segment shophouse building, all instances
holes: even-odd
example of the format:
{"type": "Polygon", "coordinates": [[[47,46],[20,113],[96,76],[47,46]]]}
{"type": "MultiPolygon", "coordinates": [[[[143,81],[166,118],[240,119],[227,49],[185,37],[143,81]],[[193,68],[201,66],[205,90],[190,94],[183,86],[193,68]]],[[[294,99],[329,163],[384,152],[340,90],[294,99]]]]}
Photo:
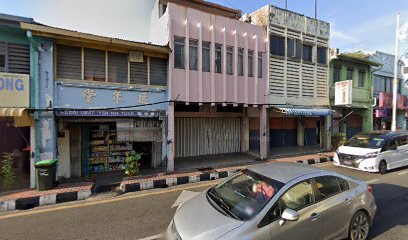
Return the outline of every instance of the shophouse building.
{"type": "Polygon", "coordinates": [[[124,158],[133,151],[143,154],[140,163],[141,170],[164,167],[167,150],[166,131],[168,47],[89,34],[32,23],[22,22],[21,27],[30,36],[35,56],[35,82],[39,86],[36,99],[38,103],[36,125],[37,152],[36,160],[59,158],[57,173],[59,179],[86,176],[103,172],[122,171],[124,158]]]}
{"type": "Polygon", "coordinates": [[[151,41],[157,44],[164,45],[168,44],[171,49],[169,60],[169,101],[170,99],[168,124],[169,130],[168,141],[170,145],[168,156],[168,170],[177,169],[177,165],[183,161],[194,161],[197,157],[242,152],[246,153],[252,149],[262,158],[266,158],[268,149],[267,144],[268,128],[266,120],[267,110],[266,102],[268,93],[268,41],[265,27],[251,24],[240,20],[241,12],[237,10],[200,0],[157,0],[151,16],[151,41]]]}
{"type": "Polygon", "coordinates": [[[268,5],[248,15],[252,22],[267,29],[269,52],[268,56],[269,82],[266,92],[268,97],[268,123],[271,155],[278,155],[296,152],[298,153],[330,148],[330,135],[327,134],[330,127],[333,111],[329,109],[329,96],[328,92],[329,72],[329,65],[328,50],[330,38],[330,24],[320,20],[307,17],[301,14],[282,9],[272,5],[268,5]]]}
{"type": "MultiPolygon", "coordinates": [[[[35,150],[35,135],[34,118],[32,114],[32,110],[35,106],[34,96],[35,85],[33,78],[35,74],[33,66],[33,49],[30,43],[30,39],[26,32],[20,28],[20,22],[33,23],[33,19],[4,14],[0,14],[0,167],[1,169],[5,154],[11,154],[13,160],[16,179],[12,189],[22,188],[26,188],[30,186],[30,171],[30,167],[35,159],[31,157],[35,150]]],[[[0,186],[0,192],[6,190],[2,184],[0,186]]],[[[3,179],[0,175],[0,184],[3,183],[3,179]]]]}
{"type": "Polygon", "coordinates": [[[368,55],[361,52],[351,53],[339,53],[338,49],[331,49],[330,64],[330,104],[332,108],[336,113],[333,118],[332,128],[334,132],[343,133],[348,139],[357,133],[366,132],[373,130],[373,107],[375,103],[375,98],[373,97],[372,84],[373,75],[372,71],[372,67],[379,68],[380,64],[369,60],[368,55]]]}
{"type": "MultiPolygon", "coordinates": [[[[372,68],[374,76],[373,80],[374,94],[376,101],[373,114],[373,125],[375,130],[391,130],[392,114],[393,84],[394,74],[394,55],[389,54],[377,51],[369,57],[370,60],[380,63],[382,66],[372,68]]],[[[407,130],[407,121],[408,113],[407,115],[408,104],[407,100],[408,90],[405,86],[404,80],[402,74],[402,68],[403,62],[398,60],[398,72],[397,76],[398,80],[397,107],[397,129],[402,130],[407,130]]]]}

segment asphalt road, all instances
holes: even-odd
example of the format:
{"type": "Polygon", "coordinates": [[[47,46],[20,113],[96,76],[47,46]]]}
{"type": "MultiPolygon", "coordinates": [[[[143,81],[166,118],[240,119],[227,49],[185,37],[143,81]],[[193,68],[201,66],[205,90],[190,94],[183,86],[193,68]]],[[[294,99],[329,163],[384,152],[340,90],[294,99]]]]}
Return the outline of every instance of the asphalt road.
{"type": "MultiPolygon", "coordinates": [[[[82,239],[86,240],[101,239],[140,239],[160,234],[167,226],[176,210],[172,206],[183,190],[194,191],[202,191],[215,184],[220,180],[171,187],[166,189],[159,189],[134,193],[113,197],[112,194],[99,195],[83,201],[37,208],[24,211],[13,211],[0,214],[0,239],[40,239],[44,240],[51,239],[82,239]]],[[[372,230],[372,239],[406,240],[408,235],[408,168],[402,169],[384,175],[365,173],[349,169],[335,167],[328,163],[315,165],[316,166],[359,178],[366,181],[373,187],[379,209],[372,230]]]]}

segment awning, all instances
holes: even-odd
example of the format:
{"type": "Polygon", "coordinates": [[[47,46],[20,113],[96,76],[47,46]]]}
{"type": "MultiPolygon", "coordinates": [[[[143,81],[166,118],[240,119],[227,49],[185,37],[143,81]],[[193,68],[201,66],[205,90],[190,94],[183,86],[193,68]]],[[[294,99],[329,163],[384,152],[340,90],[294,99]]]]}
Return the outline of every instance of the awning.
{"type": "Polygon", "coordinates": [[[32,117],[31,116],[30,117],[26,108],[0,108],[0,117],[13,117],[14,119],[14,127],[21,127],[32,126],[34,125],[34,121],[32,117]]]}
{"type": "Polygon", "coordinates": [[[24,108],[0,108],[0,117],[19,117],[23,116],[24,112],[26,112],[26,109],[24,108]]]}
{"type": "Polygon", "coordinates": [[[332,115],[336,112],[334,110],[328,109],[316,109],[298,108],[278,108],[281,112],[287,115],[294,116],[325,116],[332,115]]]}

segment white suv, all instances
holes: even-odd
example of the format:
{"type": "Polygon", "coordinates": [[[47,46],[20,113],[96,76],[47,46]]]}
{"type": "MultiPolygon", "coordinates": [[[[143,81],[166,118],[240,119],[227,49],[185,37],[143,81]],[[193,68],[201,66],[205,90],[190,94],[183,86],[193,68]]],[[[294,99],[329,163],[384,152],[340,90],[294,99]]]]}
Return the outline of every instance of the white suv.
{"type": "Polygon", "coordinates": [[[386,173],[389,170],[402,167],[408,165],[408,132],[402,131],[391,132],[389,131],[375,131],[371,132],[359,134],[354,136],[342,146],[338,148],[334,156],[334,165],[339,166],[357,169],[362,171],[386,173]]]}

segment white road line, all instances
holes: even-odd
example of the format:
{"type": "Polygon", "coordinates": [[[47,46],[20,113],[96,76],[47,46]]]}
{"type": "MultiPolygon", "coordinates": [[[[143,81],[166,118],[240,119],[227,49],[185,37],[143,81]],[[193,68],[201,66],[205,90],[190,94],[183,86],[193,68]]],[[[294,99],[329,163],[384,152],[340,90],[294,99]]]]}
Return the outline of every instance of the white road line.
{"type": "Polygon", "coordinates": [[[164,237],[163,234],[158,234],[153,236],[152,236],[141,239],[138,240],[151,240],[162,239],[164,237]]]}
{"type": "Polygon", "coordinates": [[[371,180],[365,182],[367,183],[373,183],[379,180],[380,179],[373,179],[371,180]]]}
{"type": "Polygon", "coordinates": [[[404,171],[406,172],[401,172],[397,174],[399,175],[403,175],[408,174],[408,171],[404,171]]]}

